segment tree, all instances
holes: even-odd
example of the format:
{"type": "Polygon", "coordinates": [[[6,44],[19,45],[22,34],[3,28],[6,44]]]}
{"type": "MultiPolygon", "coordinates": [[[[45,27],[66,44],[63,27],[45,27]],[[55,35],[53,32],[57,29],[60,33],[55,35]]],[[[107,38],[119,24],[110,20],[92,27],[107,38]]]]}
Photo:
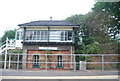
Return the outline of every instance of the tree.
{"type": "Polygon", "coordinates": [[[77,38],[79,39],[81,36],[83,39],[84,43],[89,44],[94,42],[95,41],[100,42],[98,43],[102,43],[109,42],[110,41],[110,37],[108,32],[109,28],[108,27],[110,22],[111,24],[111,18],[110,20],[109,15],[101,11],[94,12],[94,11],[92,12],[87,13],[89,14],[83,15],[75,15],[67,18],[66,20],[80,25],[79,29],[78,30],[76,35],[78,35],[77,38]]]}
{"type": "Polygon", "coordinates": [[[5,32],[2,38],[2,41],[5,41],[7,37],[10,38],[15,38],[15,30],[9,30],[5,31],[5,32]]]}
{"type": "Polygon", "coordinates": [[[112,20],[112,24],[111,22],[109,26],[110,31],[109,29],[111,36],[113,36],[114,40],[115,39],[117,34],[120,34],[120,2],[98,2],[93,6],[95,7],[91,10],[95,11],[99,11],[97,10],[102,11],[105,13],[109,14],[109,16],[112,20]]]}
{"type": "MultiPolygon", "coordinates": [[[[82,24],[84,18],[84,15],[80,14],[79,15],[77,14],[75,15],[74,15],[65,19],[65,21],[72,22],[79,25],[83,25],[82,24]]],[[[75,35],[74,33],[75,37],[75,43],[78,45],[81,41],[81,33],[82,35],[81,31],[82,31],[80,27],[76,30],[75,31],[75,35]]]]}
{"type": "Polygon", "coordinates": [[[93,43],[86,45],[83,43],[79,46],[81,46],[81,50],[76,50],[75,53],[78,54],[99,54],[101,50],[100,45],[98,42],[93,42],[93,43]]]}
{"type": "MultiPolygon", "coordinates": [[[[109,27],[113,25],[110,24],[114,24],[115,19],[111,17],[114,17],[109,13],[104,11],[104,9],[102,9],[95,5],[91,12],[90,12],[85,15],[75,15],[67,18],[66,20],[80,25],[79,29],[76,35],[78,35],[77,39],[78,38],[79,40],[79,37],[82,37],[83,43],[81,43],[85,45],[80,45],[79,42],[80,42],[78,39],[78,42],[80,49],[90,45],[91,48],[90,49],[92,48],[91,45],[94,45],[95,42],[98,42],[99,44],[98,46],[102,44],[109,43],[111,42],[112,38],[109,36],[114,33],[111,33],[111,32],[113,28],[115,33],[116,32],[114,28],[115,27],[111,28],[109,27]]],[[[80,50],[82,51],[85,49],[80,50]]],[[[108,4],[107,2],[106,4],[108,4]]],[[[80,53],[82,53],[81,51],[80,53]]]]}
{"type": "Polygon", "coordinates": [[[101,11],[99,11],[93,12],[95,11],[91,12],[87,14],[86,14],[84,22],[85,25],[81,27],[83,29],[83,33],[85,38],[93,37],[94,39],[94,41],[96,41],[100,43],[103,43],[110,42],[110,40],[109,31],[108,33],[109,29],[108,27],[111,22],[111,19],[110,19],[108,14],[105,14],[105,13],[101,11]]]}

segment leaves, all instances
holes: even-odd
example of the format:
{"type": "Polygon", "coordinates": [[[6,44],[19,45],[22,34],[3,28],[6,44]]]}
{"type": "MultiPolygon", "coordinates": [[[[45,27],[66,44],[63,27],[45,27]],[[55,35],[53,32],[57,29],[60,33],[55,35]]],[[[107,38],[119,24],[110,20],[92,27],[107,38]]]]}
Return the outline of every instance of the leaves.
{"type": "Polygon", "coordinates": [[[100,48],[100,45],[105,44],[111,43],[113,42],[113,38],[116,39],[118,39],[117,36],[120,32],[120,2],[97,2],[92,9],[93,10],[85,15],[78,14],[67,18],[66,21],[68,21],[72,22],[76,24],[79,24],[80,26],[75,35],[76,35],[77,40],[76,43],[77,44],[79,45],[79,50],[78,48],[77,46],[77,51],[74,53],[83,53],[81,54],[87,53],[85,54],[94,53],[102,53],[100,48]],[[82,42],[80,41],[81,39],[82,37],[82,42]]]}
{"type": "Polygon", "coordinates": [[[110,24],[109,27],[110,32],[109,32],[114,39],[116,38],[116,35],[120,33],[120,2],[99,2],[95,4],[93,9],[91,9],[95,12],[99,11],[103,11],[105,13],[109,14],[109,16],[112,21],[111,23],[107,22],[110,24]]]}
{"type": "Polygon", "coordinates": [[[89,54],[99,54],[100,52],[100,46],[98,45],[101,45],[97,42],[94,42],[94,43],[87,45],[86,45],[85,49],[86,47],[86,53],[89,54]]]}
{"type": "Polygon", "coordinates": [[[15,30],[9,30],[5,31],[5,32],[2,38],[2,41],[5,41],[7,37],[10,38],[15,38],[15,30]]]}

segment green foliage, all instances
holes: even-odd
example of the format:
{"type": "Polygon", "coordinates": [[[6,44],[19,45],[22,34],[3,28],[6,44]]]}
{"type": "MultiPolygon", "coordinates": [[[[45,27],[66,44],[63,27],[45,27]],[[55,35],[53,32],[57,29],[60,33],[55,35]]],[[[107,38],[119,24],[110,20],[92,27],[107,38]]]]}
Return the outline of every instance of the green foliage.
{"type": "Polygon", "coordinates": [[[99,45],[101,45],[97,42],[94,42],[94,43],[87,45],[86,46],[86,53],[89,54],[99,54],[100,53],[100,49],[99,45]]]}
{"type": "Polygon", "coordinates": [[[77,24],[82,25],[82,23],[84,19],[84,15],[80,14],[79,15],[77,14],[75,15],[71,15],[73,16],[69,17],[66,19],[64,20],[67,21],[72,22],[77,24]],[[81,21],[81,22],[80,23],[80,21],[81,21]]]}
{"type": "Polygon", "coordinates": [[[15,50],[9,50],[8,53],[14,53],[18,54],[22,53],[22,50],[18,49],[13,49],[15,50]]]}
{"type": "MultiPolygon", "coordinates": [[[[100,43],[102,43],[109,42],[110,40],[109,31],[108,33],[109,28],[108,27],[112,21],[109,17],[109,14],[105,13],[101,11],[94,11],[92,12],[87,13],[89,14],[83,15],[75,15],[67,18],[66,20],[72,22],[76,24],[79,24],[80,26],[75,35],[76,35],[77,39],[77,42],[79,42],[81,37],[83,38],[83,42],[85,40],[90,40],[94,38],[94,41],[96,41],[100,43]]],[[[85,41],[84,43],[87,43],[88,42],[88,43],[92,41],[85,41]]]]}
{"type": "Polygon", "coordinates": [[[93,9],[92,9],[94,12],[101,11],[104,13],[109,14],[109,16],[112,21],[110,24],[109,22],[110,26],[109,24],[110,32],[115,39],[116,37],[116,35],[120,33],[120,2],[106,2],[108,3],[104,2],[99,2],[95,4],[93,9]]]}
{"type": "Polygon", "coordinates": [[[15,36],[15,30],[9,30],[5,31],[5,32],[2,38],[2,41],[5,41],[7,37],[9,38],[13,38],[14,40],[15,36]]]}
{"type": "MultiPolygon", "coordinates": [[[[83,43],[80,45],[81,49],[79,50],[75,50],[75,54],[99,54],[101,51],[100,44],[97,42],[93,42],[93,43],[86,45],[83,43]]],[[[76,56],[76,62],[79,62],[80,60],[85,61],[85,60],[88,61],[89,60],[90,61],[91,60],[89,56],[87,56],[81,55],[83,56],[76,56]],[[87,58],[87,59],[86,60],[86,58],[87,58]]]]}
{"type": "Polygon", "coordinates": [[[47,54],[51,54],[52,51],[50,50],[45,50],[46,55],[47,54]]]}
{"type": "Polygon", "coordinates": [[[94,37],[83,37],[83,41],[85,45],[87,45],[92,43],[96,40],[95,39],[94,37]]]}
{"type": "Polygon", "coordinates": [[[117,51],[119,55],[120,53],[120,41],[119,43],[117,43],[118,48],[117,51]]]}
{"type": "Polygon", "coordinates": [[[99,54],[101,50],[100,45],[98,42],[93,42],[93,43],[86,45],[83,43],[84,44],[80,45],[81,49],[80,50],[76,50],[75,53],[76,54],[99,54]]]}
{"type": "MultiPolygon", "coordinates": [[[[78,45],[79,45],[79,50],[78,48],[75,52],[77,55],[78,53],[80,54],[99,53],[103,53],[99,51],[101,51],[100,46],[101,44],[114,43],[113,41],[113,37],[116,41],[117,40],[119,39],[115,37],[117,36],[115,35],[119,34],[120,30],[120,2],[107,2],[109,3],[103,2],[97,2],[92,9],[92,11],[84,15],[79,14],[71,16],[64,20],[72,22],[76,24],[79,24],[80,26],[76,33],[75,34],[77,39],[76,40],[78,41],[74,42],[78,45]],[[82,38],[82,43],[80,40],[81,36],[82,38]]],[[[104,50],[104,47],[103,48],[104,50]]]]}
{"type": "Polygon", "coordinates": [[[86,38],[93,37],[94,39],[94,41],[96,41],[100,43],[103,43],[110,42],[110,38],[108,30],[109,31],[108,25],[109,26],[112,21],[111,20],[109,17],[109,14],[105,13],[101,11],[95,11],[97,12],[94,11],[92,12],[91,12],[85,15],[85,19],[84,23],[85,25],[80,27],[83,29],[83,34],[85,39],[86,38]]]}
{"type": "MultiPolygon", "coordinates": [[[[50,50],[45,50],[45,54],[51,54],[53,52],[50,50]]],[[[47,55],[47,59],[50,61],[51,60],[50,55],[47,55]]]]}
{"type": "MultiPolygon", "coordinates": [[[[79,25],[82,25],[84,19],[84,15],[80,14],[78,15],[74,15],[65,19],[65,21],[72,22],[79,25]]],[[[78,44],[81,42],[81,36],[82,32],[81,34],[82,29],[79,27],[79,28],[75,30],[75,43],[78,44]]]]}
{"type": "MultiPolygon", "coordinates": [[[[79,29],[75,32],[75,36],[77,41],[75,42],[78,46],[76,52],[75,50],[75,54],[93,54],[106,53],[108,52],[104,52],[103,49],[106,50],[105,48],[107,47],[109,49],[108,51],[112,51],[109,53],[116,53],[115,50],[119,52],[117,53],[120,53],[120,44],[118,44],[118,50],[115,46],[115,49],[110,50],[112,47],[113,46],[109,47],[109,44],[113,44],[117,42],[114,41],[116,40],[120,39],[120,38],[117,38],[116,35],[120,34],[120,2],[97,2],[94,6],[92,10],[92,11],[85,15],[81,15],[81,14],[74,15],[65,19],[65,21],[69,21],[80,25],[79,29]],[[81,36],[82,38],[82,43],[80,40],[81,36]],[[107,45],[104,45],[105,43],[107,45]],[[103,44],[104,46],[102,47],[103,44]],[[114,37],[114,40],[113,39],[114,37]]],[[[76,62],[79,62],[81,60],[91,60],[90,57],[86,56],[76,56],[76,62]]],[[[92,68],[94,69],[101,70],[101,66],[96,66],[98,67],[92,68]]],[[[79,64],[77,64],[77,67],[79,67],[79,64]]],[[[118,41],[117,43],[119,43],[118,41]]]]}

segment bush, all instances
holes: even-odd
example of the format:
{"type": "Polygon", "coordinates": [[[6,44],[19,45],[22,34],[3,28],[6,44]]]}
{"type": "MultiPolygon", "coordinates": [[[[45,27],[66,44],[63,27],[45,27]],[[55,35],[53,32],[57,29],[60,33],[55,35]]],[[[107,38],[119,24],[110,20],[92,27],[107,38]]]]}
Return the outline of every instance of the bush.
{"type": "Polygon", "coordinates": [[[8,53],[18,53],[16,54],[22,53],[22,50],[20,49],[12,49],[14,50],[9,50],[8,53]]]}

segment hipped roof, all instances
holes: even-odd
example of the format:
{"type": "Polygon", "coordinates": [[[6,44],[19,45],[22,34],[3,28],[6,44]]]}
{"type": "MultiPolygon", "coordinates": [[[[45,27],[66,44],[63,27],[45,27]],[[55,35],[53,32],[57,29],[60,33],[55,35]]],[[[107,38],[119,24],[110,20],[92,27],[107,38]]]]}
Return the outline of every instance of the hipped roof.
{"type": "Polygon", "coordinates": [[[44,20],[40,20],[42,21],[34,21],[22,24],[17,25],[20,26],[78,26],[78,27],[80,26],[71,22],[61,21],[49,20],[50,21],[44,20]]]}

